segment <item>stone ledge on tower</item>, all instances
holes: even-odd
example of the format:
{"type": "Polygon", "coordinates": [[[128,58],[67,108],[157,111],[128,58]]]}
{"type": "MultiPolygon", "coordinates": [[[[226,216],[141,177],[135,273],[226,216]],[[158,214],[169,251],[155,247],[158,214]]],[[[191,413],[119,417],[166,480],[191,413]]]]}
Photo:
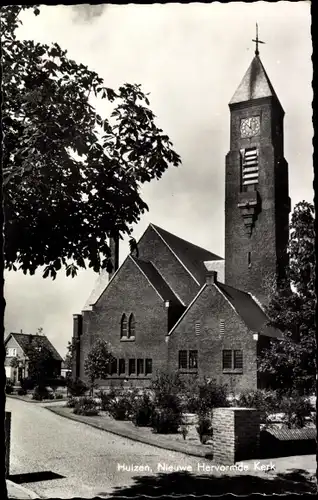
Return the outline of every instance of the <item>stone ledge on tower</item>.
{"type": "Polygon", "coordinates": [[[260,197],[258,191],[251,191],[243,192],[239,193],[238,202],[238,207],[241,211],[245,226],[247,235],[251,236],[254,225],[260,211],[261,207],[261,202],[260,197]]]}

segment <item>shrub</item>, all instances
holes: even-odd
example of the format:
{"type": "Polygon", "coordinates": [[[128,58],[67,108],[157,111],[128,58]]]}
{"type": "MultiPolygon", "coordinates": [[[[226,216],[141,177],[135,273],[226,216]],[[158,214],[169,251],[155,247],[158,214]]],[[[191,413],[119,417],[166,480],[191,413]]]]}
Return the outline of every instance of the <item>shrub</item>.
{"type": "Polygon", "coordinates": [[[312,409],[310,401],[304,396],[300,395],[296,392],[293,392],[284,396],[283,396],[279,404],[280,412],[284,413],[283,421],[287,426],[289,428],[303,428],[306,423],[306,417],[311,417],[311,413],[312,409]]]}
{"type": "Polygon", "coordinates": [[[54,395],[53,393],[48,391],[47,387],[40,385],[39,385],[35,387],[32,395],[32,399],[35,400],[41,401],[44,399],[54,399],[54,395]]]}
{"type": "Polygon", "coordinates": [[[133,417],[135,404],[136,404],[136,399],[135,395],[127,392],[124,392],[116,397],[111,401],[109,405],[108,412],[114,419],[119,420],[127,420],[132,417],[133,417]]]}
{"type": "Polygon", "coordinates": [[[184,390],[185,386],[178,373],[177,374],[163,373],[159,373],[156,378],[152,382],[151,387],[154,394],[154,398],[156,403],[159,407],[168,407],[170,404],[170,400],[174,400],[178,399],[181,405],[181,395],[184,390]]]}
{"type": "Polygon", "coordinates": [[[59,393],[55,393],[54,397],[56,398],[54,399],[63,399],[63,394],[59,393]]]}
{"type": "Polygon", "coordinates": [[[99,411],[98,410],[96,401],[92,398],[83,396],[85,397],[80,397],[76,402],[74,408],[73,413],[79,415],[90,416],[94,416],[98,415],[99,411]]]}
{"type": "Polygon", "coordinates": [[[117,395],[116,391],[112,388],[109,392],[105,392],[101,391],[97,394],[97,397],[99,397],[101,401],[100,406],[102,411],[104,411],[108,412],[111,407],[111,405],[115,399],[117,395]]]}
{"type": "Polygon", "coordinates": [[[77,399],[75,397],[71,396],[70,396],[67,401],[66,403],[66,407],[73,408],[75,408],[76,402],[77,404],[77,399]]]}
{"type": "Polygon", "coordinates": [[[6,382],[5,390],[6,394],[12,394],[13,392],[13,384],[11,380],[9,379],[7,379],[6,382]]]}
{"type": "Polygon", "coordinates": [[[35,381],[31,378],[28,377],[21,380],[20,383],[21,388],[25,390],[25,391],[29,391],[34,389],[35,387],[35,381]]]}
{"type": "Polygon", "coordinates": [[[23,388],[19,388],[17,392],[18,395],[23,396],[27,394],[27,391],[23,388]]]}
{"type": "Polygon", "coordinates": [[[215,380],[210,380],[204,379],[200,384],[198,390],[198,409],[197,411],[199,415],[204,415],[209,412],[214,408],[221,407],[225,407],[229,406],[228,398],[228,391],[226,385],[217,384],[215,380]]]}
{"type": "Polygon", "coordinates": [[[54,378],[46,379],[46,385],[54,389],[58,387],[65,387],[67,383],[67,380],[63,377],[58,377],[54,378]]]}
{"type": "Polygon", "coordinates": [[[88,389],[88,388],[84,382],[77,378],[75,379],[70,378],[68,379],[67,380],[67,387],[69,392],[71,396],[84,396],[88,389]]]}
{"type": "Polygon", "coordinates": [[[252,391],[246,391],[240,394],[238,398],[236,403],[239,407],[254,408],[260,411],[262,423],[269,423],[269,416],[275,412],[279,411],[279,397],[276,391],[264,390],[259,390],[252,391]]]}
{"type": "Polygon", "coordinates": [[[179,428],[182,424],[182,414],[179,408],[167,407],[155,407],[152,418],[152,427],[154,431],[161,434],[176,433],[178,432],[179,428]]]}
{"type": "Polygon", "coordinates": [[[204,416],[200,416],[199,418],[198,425],[196,429],[199,435],[200,441],[202,444],[206,444],[207,439],[213,435],[212,423],[210,418],[204,416]]]}
{"type": "Polygon", "coordinates": [[[155,407],[153,402],[149,394],[143,393],[141,397],[137,399],[133,415],[133,421],[136,426],[150,426],[152,421],[153,416],[155,407]]]}

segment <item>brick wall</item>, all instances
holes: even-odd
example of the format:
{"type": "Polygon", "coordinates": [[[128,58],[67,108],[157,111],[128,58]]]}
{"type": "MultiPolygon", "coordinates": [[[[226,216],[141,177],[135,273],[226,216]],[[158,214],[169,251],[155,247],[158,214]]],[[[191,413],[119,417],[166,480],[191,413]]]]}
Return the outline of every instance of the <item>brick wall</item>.
{"type": "MultiPolygon", "coordinates": [[[[257,373],[256,346],[257,342],[253,339],[253,335],[248,329],[227,300],[213,283],[206,286],[186,315],[172,332],[168,340],[168,354],[169,370],[178,372],[178,350],[198,350],[198,370],[191,370],[189,376],[197,375],[215,379],[219,383],[228,384],[230,391],[237,392],[246,389],[253,390],[257,388],[257,373]],[[224,374],[222,366],[222,349],[243,349],[243,372],[234,371],[224,374]],[[196,336],[195,329],[196,321],[200,321],[200,334],[196,336]],[[220,320],[224,320],[224,334],[220,334],[220,320]]],[[[186,373],[183,369],[180,373],[186,373]]]]}
{"type": "Polygon", "coordinates": [[[286,246],[288,239],[288,168],[283,156],[283,112],[280,106],[276,102],[269,99],[261,99],[256,101],[242,104],[231,109],[231,140],[230,151],[226,158],[226,192],[225,215],[225,282],[230,285],[250,292],[254,295],[263,303],[267,302],[266,278],[272,279],[280,268],[286,265],[286,246]],[[238,197],[240,190],[240,158],[239,149],[254,146],[259,148],[259,180],[257,188],[260,200],[260,208],[251,237],[246,232],[241,210],[238,206],[238,197]],[[240,119],[254,115],[261,115],[261,135],[250,139],[241,139],[240,134],[240,119]],[[251,267],[248,266],[248,252],[251,252],[251,267]]]}
{"type": "Polygon", "coordinates": [[[213,410],[212,428],[213,426],[213,461],[218,464],[230,465],[242,460],[246,460],[258,457],[259,445],[259,439],[260,427],[259,412],[253,409],[239,408],[217,408],[213,410]]]}
{"type": "Polygon", "coordinates": [[[129,256],[94,306],[92,311],[83,313],[83,331],[81,339],[80,368],[80,377],[85,381],[84,366],[84,361],[90,348],[96,339],[101,338],[110,343],[110,352],[118,359],[126,359],[126,373],[122,375],[113,375],[105,381],[101,381],[101,385],[117,385],[121,383],[141,387],[150,383],[151,375],[144,376],[128,375],[128,359],[152,359],[152,371],[153,375],[159,370],[164,370],[167,366],[167,348],[165,339],[168,329],[168,308],[151,285],[129,256]],[[136,328],[135,340],[120,340],[120,326],[123,313],[128,317],[132,312],[135,316],[136,328]]]}

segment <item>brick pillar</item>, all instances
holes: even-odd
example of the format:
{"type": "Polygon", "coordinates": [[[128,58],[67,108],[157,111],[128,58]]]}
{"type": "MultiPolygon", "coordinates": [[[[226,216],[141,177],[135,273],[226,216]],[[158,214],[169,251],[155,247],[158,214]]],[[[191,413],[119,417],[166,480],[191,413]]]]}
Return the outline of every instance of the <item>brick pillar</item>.
{"type": "Polygon", "coordinates": [[[258,457],[260,429],[260,414],[256,409],[244,408],[217,408],[213,410],[213,459],[217,464],[230,465],[242,460],[246,460],[258,457]]]}
{"type": "Polygon", "coordinates": [[[11,412],[5,412],[5,477],[8,478],[10,473],[10,453],[11,433],[11,412]]]}

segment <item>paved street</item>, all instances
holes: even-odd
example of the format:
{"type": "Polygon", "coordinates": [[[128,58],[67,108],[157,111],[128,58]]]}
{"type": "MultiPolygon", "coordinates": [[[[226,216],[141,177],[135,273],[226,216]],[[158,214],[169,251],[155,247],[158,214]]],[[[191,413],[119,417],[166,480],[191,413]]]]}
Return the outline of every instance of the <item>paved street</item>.
{"type": "MultiPolygon", "coordinates": [[[[210,492],[216,494],[231,491],[244,494],[257,491],[263,493],[273,490],[273,478],[276,485],[274,489],[277,493],[285,493],[287,475],[283,479],[275,478],[275,473],[255,473],[252,462],[247,462],[249,469],[242,478],[239,472],[232,474],[231,480],[219,477],[223,473],[211,472],[211,462],[206,460],[132,441],[59,416],[47,410],[40,405],[8,398],[6,411],[12,411],[11,475],[22,474],[29,474],[29,479],[22,483],[43,498],[63,498],[105,496],[117,494],[137,496],[141,494],[155,495],[176,492],[204,494],[210,492]],[[121,467],[144,466],[145,470],[118,470],[118,463],[121,467]],[[175,470],[158,471],[158,464],[175,467],[175,470]],[[175,472],[178,467],[182,470],[190,469],[191,474],[184,477],[183,472],[175,472]],[[37,475],[30,477],[31,473],[47,473],[45,480],[37,475]],[[49,473],[53,473],[58,476],[52,480],[49,473]]],[[[291,468],[302,469],[314,467],[314,456],[296,458],[291,468]]],[[[286,459],[277,459],[277,472],[286,473],[286,459]]],[[[293,482],[297,481],[296,476],[290,476],[293,482]]],[[[297,486],[291,491],[298,491],[297,486]]]]}

